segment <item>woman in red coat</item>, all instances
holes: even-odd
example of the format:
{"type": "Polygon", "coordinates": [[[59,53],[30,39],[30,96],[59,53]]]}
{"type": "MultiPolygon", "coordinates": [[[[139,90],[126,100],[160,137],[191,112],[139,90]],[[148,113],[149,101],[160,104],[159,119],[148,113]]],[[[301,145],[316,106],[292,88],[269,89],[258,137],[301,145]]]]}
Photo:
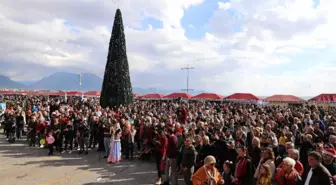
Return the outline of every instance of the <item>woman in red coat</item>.
{"type": "Polygon", "coordinates": [[[164,167],[162,166],[164,163],[164,157],[166,154],[167,147],[168,141],[168,140],[163,129],[159,133],[158,137],[155,144],[155,156],[157,169],[158,175],[158,179],[156,183],[157,184],[161,184],[162,181],[161,176],[162,178],[162,173],[164,169],[164,167]]]}
{"type": "Polygon", "coordinates": [[[275,176],[275,181],[280,185],[296,185],[300,180],[301,179],[299,173],[296,171],[295,166],[296,162],[294,159],[287,157],[283,160],[283,162],[282,169],[279,170],[275,176]]]}

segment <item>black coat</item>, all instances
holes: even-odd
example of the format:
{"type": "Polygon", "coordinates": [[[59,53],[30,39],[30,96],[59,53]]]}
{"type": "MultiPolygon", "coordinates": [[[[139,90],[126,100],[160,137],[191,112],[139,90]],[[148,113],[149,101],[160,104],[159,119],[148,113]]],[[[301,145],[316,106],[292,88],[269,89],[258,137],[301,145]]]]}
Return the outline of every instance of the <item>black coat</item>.
{"type": "MultiPolygon", "coordinates": [[[[334,185],[333,179],[329,171],[321,164],[314,169],[312,169],[312,175],[309,182],[309,185],[334,185]]],[[[306,178],[305,178],[307,181],[307,176],[309,173],[310,169],[308,170],[307,171],[306,178]]]]}

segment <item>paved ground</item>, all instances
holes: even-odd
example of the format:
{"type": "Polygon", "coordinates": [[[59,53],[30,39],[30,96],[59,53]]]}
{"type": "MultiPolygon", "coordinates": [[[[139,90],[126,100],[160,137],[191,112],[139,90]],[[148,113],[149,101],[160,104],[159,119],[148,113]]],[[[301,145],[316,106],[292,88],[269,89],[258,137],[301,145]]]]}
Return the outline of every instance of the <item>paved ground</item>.
{"type": "MultiPolygon", "coordinates": [[[[71,153],[56,154],[55,156],[47,156],[48,150],[46,149],[28,147],[25,141],[18,141],[13,144],[9,144],[2,134],[0,137],[0,184],[3,185],[64,185],[141,185],[154,184],[156,173],[154,163],[145,162],[137,160],[131,161],[123,161],[120,163],[115,165],[107,164],[105,159],[99,157],[99,153],[95,151],[90,151],[88,155],[78,155],[77,152],[71,153]]],[[[181,180],[179,184],[185,184],[181,180]]]]}

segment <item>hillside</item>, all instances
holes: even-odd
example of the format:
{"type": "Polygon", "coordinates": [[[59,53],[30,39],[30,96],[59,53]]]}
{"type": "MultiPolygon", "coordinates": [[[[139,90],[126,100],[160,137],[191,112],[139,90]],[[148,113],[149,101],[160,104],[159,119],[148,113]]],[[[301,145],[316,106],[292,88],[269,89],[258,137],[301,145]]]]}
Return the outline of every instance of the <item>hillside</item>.
{"type": "Polygon", "coordinates": [[[14,81],[7,77],[2,75],[0,75],[0,88],[16,88],[18,89],[25,88],[27,87],[23,84],[19,82],[14,81]]]}

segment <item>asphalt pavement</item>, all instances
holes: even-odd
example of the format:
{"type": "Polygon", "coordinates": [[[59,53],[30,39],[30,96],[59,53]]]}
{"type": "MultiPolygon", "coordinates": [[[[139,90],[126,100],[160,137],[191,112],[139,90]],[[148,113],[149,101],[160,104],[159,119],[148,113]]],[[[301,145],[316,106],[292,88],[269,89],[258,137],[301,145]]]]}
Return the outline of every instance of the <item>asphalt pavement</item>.
{"type": "MultiPolygon", "coordinates": [[[[106,159],[102,158],[102,153],[96,152],[96,150],[89,151],[88,155],[79,154],[75,152],[70,153],[66,152],[62,154],[55,152],[55,156],[47,156],[48,149],[33,147],[29,147],[26,140],[20,140],[11,144],[6,141],[4,135],[0,135],[0,185],[86,185],[145,185],[154,184],[156,176],[155,164],[151,162],[146,162],[136,159],[132,161],[123,160],[118,164],[107,164],[106,159]]],[[[178,184],[182,185],[184,184],[181,178],[178,184]]]]}

